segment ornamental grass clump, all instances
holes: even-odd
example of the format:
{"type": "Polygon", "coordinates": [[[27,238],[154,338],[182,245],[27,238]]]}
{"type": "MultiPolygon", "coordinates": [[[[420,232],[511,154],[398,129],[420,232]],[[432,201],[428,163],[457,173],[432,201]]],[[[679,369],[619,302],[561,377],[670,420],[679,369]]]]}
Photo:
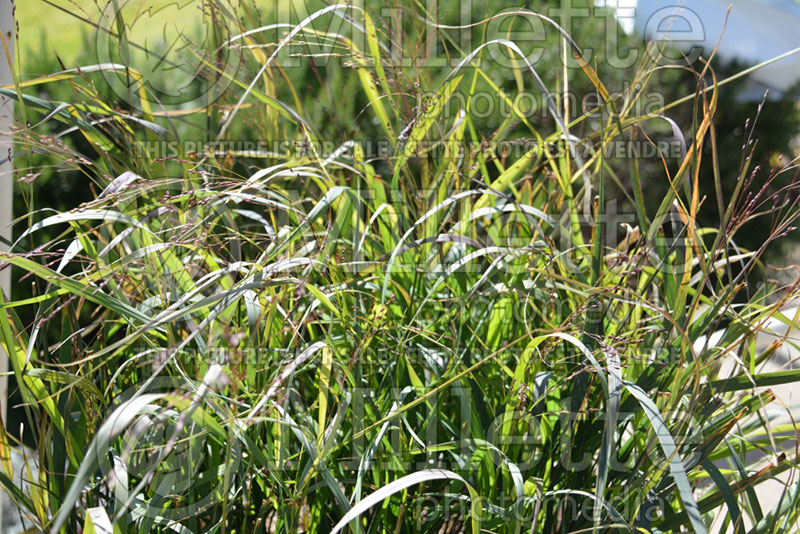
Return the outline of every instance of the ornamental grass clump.
{"type": "MultiPolygon", "coordinates": [[[[768,388],[800,381],[800,371],[765,372],[762,365],[795,346],[790,335],[775,336],[766,351],[759,345],[776,322],[792,326],[798,318],[782,312],[797,295],[798,282],[783,288],[768,281],[760,258],[769,245],[795,228],[798,186],[770,187],[777,177],[797,174],[796,160],[770,172],[749,168],[757,131],[757,110],[746,128],[739,176],[702,175],[699,164],[717,159],[714,120],[720,90],[709,61],[702,63],[695,95],[637,115],[644,88],[664,67],[654,46],[629,73],[635,82],[620,94],[606,88],[576,42],[553,22],[525,9],[502,16],[537,20],[552,29],[577,69],[545,73],[529,62],[511,37],[486,38],[442,67],[424,69],[392,61],[396,44],[375,21],[380,10],[331,5],[275,32],[220,4],[217,14],[238,30],[219,45],[242,50],[241,68],[233,73],[198,53],[205,74],[229,77],[227,89],[206,104],[177,111],[161,108],[144,83],[122,105],[99,96],[106,76],[137,76],[117,63],[85,66],[1,89],[18,101],[17,168],[30,182],[40,170],[25,164],[45,155],[49,169],[81,171],[95,199],[62,213],[37,206],[17,221],[15,242],[0,258],[34,294],[0,305],[0,342],[9,355],[39,475],[23,488],[3,463],[0,483],[35,529],[50,532],[188,533],[301,532],[707,532],[716,517],[733,533],[794,532],[800,512],[796,429],[766,416],[771,407],[787,411],[768,388]],[[548,116],[532,120],[493,79],[492,53],[515,63],[518,89],[537,94],[548,116]],[[335,138],[315,105],[320,84],[341,99],[352,138],[335,138]],[[620,160],[614,147],[648,146],[658,134],[680,148],[641,174],[645,152],[620,160]],[[737,231],[756,216],[770,218],[772,231],[757,251],[737,247],[737,231]],[[575,75],[590,83],[597,104],[574,113],[564,103],[575,75]],[[480,127],[472,105],[477,93],[505,103],[509,112],[480,127]],[[35,89],[47,84],[70,84],[75,100],[54,103],[37,97],[35,89]],[[775,506],[767,507],[758,485],[776,476],[788,481],[775,506]],[[684,132],[668,115],[677,105],[694,106],[694,124],[684,132]],[[670,185],[656,212],[644,208],[651,182],[670,185]],[[695,222],[703,209],[719,212],[719,227],[702,229],[695,222]],[[717,183],[717,199],[698,194],[703,181],[717,183]],[[736,181],[735,195],[722,198],[721,181],[736,181]],[[36,130],[57,120],[57,138],[36,130]],[[62,140],[78,136],[85,151],[62,140]],[[334,20],[336,32],[317,29],[334,20]]],[[[6,454],[16,439],[3,433],[0,444],[6,454]]]]}

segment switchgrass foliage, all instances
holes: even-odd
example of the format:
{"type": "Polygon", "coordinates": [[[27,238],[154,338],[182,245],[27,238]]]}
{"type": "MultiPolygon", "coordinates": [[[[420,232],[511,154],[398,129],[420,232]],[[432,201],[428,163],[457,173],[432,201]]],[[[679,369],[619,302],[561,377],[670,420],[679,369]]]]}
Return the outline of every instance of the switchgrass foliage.
{"type": "MultiPolygon", "coordinates": [[[[391,43],[366,10],[342,6],[326,8],[285,31],[280,42],[263,42],[257,25],[239,28],[248,59],[223,100],[180,112],[159,111],[143,89],[136,114],[97,97],[98,72],[124,68],[106,64],[70,70],[2,90],[17,99],[20,117],[18,168],[25,169],[25,151],[45,153],[54,167],[78,169],[103,190],[95,200],[63,213],[38,208],[16,221],[24,230],[3,259],[34,282],[35,296],[0,306],[0,341],[9,356],[34,443],[39,477],[23,487],[3,462],[0,479],[8,495],[40,531],[99,532],[107,517],[118,533],[347,532],[706,532],[716,515],[735,533],[795,532],[800,511],[800,484],[791,477],[774,510],[761,505],[760,483],[797,467],[797,435],[793,424],[778,425],[765,415],[775,396],[765,387],[800,380],[800,371],[762,373],[762,363],[793,342],[778,336],[766,351],[756,349],[756,337],[770,324],[796,321],[780,312],[798,288],[770,286],[762,275],[761,255],[797,218],[797,193],[790,188],[768,197],[748,166],[756,120],[748,124],[739,176],[700,175],[700,161],[718,158],[713,123],[719,88],[706,61],[694,96],[695,123],[689,138],[662,112],[636,115],[636,101],[661,65],[654,47],[630,74],[636,84],[613,98],[586,61],[578,72],[593,84],[601,105],[574,118],[561,104],[569,72],[537,72],[510,38],[459,51],[463,61],[445,71],[408,68],[390,62],[391,43]],[[302,103],[311,89],[294,81],[277,59],[288,49],[298,53],[312,37],[341,63],[317,72],[358,90],[340,98],[368,103],[353,114],[354,131],[372,132],[393,146],[389,154],[366,154],[362,138],[338,140],[329,151],[302,103]],[[531,122],[517,107],[490,132],[475,129],[471,99],[480,86],[492,90],[497,101],[514,101],[486,73],[489,44],[516,59],[523,88],[549,91],[549,121],[531,122]],[[612,143],[645,141],[652,122],[666,123],[686,148],[679,158],[664,159],[660,175],[640,175],[641,158],[631,157],[622,172],[604,157],[612,143]],[[260,141],[291,141],[283,153],[242,152],[219,143],[206,151],[189,149],[180,136],[185,118],[208,125],[208,141],[240,139],[246,129],[260,141]],[[735,245],[740,226],[756,216],[771,217],[773,230],[757,251],[735,245]],[[36,134],[40,121],[56,121],[91,144],[92,150],[80,154],[60,139],[36,134]],[[604,188],[613,177],[632,191],[632,209],[621,219],[604,188]],[[40,100],[34,90],[44,84],[71,84],[75,99],[65,103],[40,100]],[[733,198],[700,198],[700,181],[737,180],[733,198]],[[671,184],[657,212],[646,213],[644,198],[654,180],[671,184]],[[700,210],[720,210],[719,228],[699,228],[694,222],[700,210]],[[321,32],[310,21],[340,19],[340,33],[321,32]],[[22,310],[34,310],[33,322],[20,320],[22,310]],[[177,152],[164,156],[163,141],[177,152]]],[[[562,33],[564,52],[582,58],[578,45],[562,33]]],[[[4,433],[0,442],[6,454],[15,441],[4,433]]],[[[796,173],[794,162],[771,174],[796,173]]],[[[539,17],[523,9],[508,17],[539,17]]]]}

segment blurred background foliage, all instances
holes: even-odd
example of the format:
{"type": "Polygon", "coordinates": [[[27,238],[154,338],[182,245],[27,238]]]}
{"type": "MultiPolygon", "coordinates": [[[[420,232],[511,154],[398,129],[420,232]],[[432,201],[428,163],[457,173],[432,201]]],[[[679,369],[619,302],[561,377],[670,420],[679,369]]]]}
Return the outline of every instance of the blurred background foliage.
{"type": "MultiPolygon", "coordinates": [[[[96,22],[108,3],[102,0],[30,0],[17,3],[17,16],[20,29],[19,60],[24,80],[69,68],[98,64],[96,22]]],[[[420,58],[435,43],[435,58],[452,63],[471,51],[459,49],[461,44],[475,45],[487,39],[507,37],[504,32],[531,31],[529,20],[504,21],[492,28],[496,35],[487,35],[487,25],[475,25],[466,39],[462,30],[440,29],[424,36],[414,19],[437,20],[441,25],[462,25],[461,10],[467,4],[472,23],[502,11],[520,7],[518,2],[504,0],[493,2],[451,0],[405,3],[394,0],[365,0],[365,7],[376,16],[376,26],[381,36],[392,36],[392,26],[402,13],[405,43],[397,43],[404,49],[416,42],[420,58]]],[[[318,128],[319,138],[337,145],[349,140],[387,140],[377,123],[371,131],[365,131],[365,121],[354,120],[368,105],[356,78],[342,71],[352,68],[333,57],[313,65],[309,58],[298,58],[297,66],[285,69],[285,74],[299,90],[300,105],[308,122],[318,128]]],[[[592,0],[575,0],[570,3],[573,15],[568,21],[560,15],[561,0],[529,0],[524,7],[549,15],[567,28],[611,92],[629,89],[635,67],[620,68],[609,59],[609,53],[625,59],[631,51],[642,53],[645,47],[642,37],[626,35],[611,19],[609,10],[594,7],[592,0]]],[[[32,207],[67,210],[95,197],[102,188],[102,178],[78,169],[54,165],[49,156],[30,155],[27,160],[36,171],[24,179],[31,187],[21,187],[15,203],[15,214],[24,214],[32,207]]],[[[800,128],[798,90],[767,101],[760,114],[756,131],[758,142],[751,168],[760,168],[756,180],[764,180],[772,169],[795,156],[800,128]]],[[[755,117],[759,102],[741,101],[737,93],[744,80],[727,85],[721,92],[716,121],[722,191],[732,193],[739,172],[745,123],[755,117]]],[[[693,93],[698,84],[692,69],[676,64],[657,70],[647,86],[649,109],[636,110],[644,113],[693,93]]],[[[527,74],[497,64],[485,67],[492,81],[510,95],[524,90],[540,98],[529,115],[532,123],[543,130],[553,127],[537,89],[527,74]]],[[[549,80],[556,80],[557,86],[550,88],[552,95],[563,88],[562,48],[558,34],[549,27],[543,36],[544,52],[534,66],[549,80]]],[[[388,65],[388,75],[396,90],[414,95],[422,78],[436,85],[451,70],[446,66],[394,69],[388,65]],[[416,73],[418,79],[409,79],[408,72],[416,73]]],[[[242,1],[236,14],[244,30],[278,22],[278,3],[242,1]]],[[[595,90],[573,61],[566,71],[572,98],[570,116],[575,117],[595,90]]],[[[83,98],[70,82],[43,85],[28,93],[56,103],[83,98]]],[[[500,106],[495,101],[472,120],[483,138],[490,139],[504,117],[489,106],[500,106]]],[[[172,121],[179,138],[205,142],[213,138],[206,125],[180,119],[172,121]]],[[[242,126],[228,134],[228,139],[261,141],[281,139],[281,132],[265,132],[253,122],[253,129],[242,126]]],[[[85,76],[97,93],[94,97],[124,109],[128,107],[97,74],[85,76]]],[[[691,139],[693,110],[690,102],[670,110],[670,118],[676,121],[687,139],[691,139]]],[[[177,3],[166,0],[141,2],[130,0],[126,4],[153,6],[153,20],[171,20],[177,3]]],[[[627,168],[625,160],[615,162],[622,179],[609,178],[609,198],[620,197],[622,209],[632,210],[625,200],[631,193],[620,188],[627,168]]],[[[164,24],[136,24],[130,39],[146,44],[158,39],[164,24]]],[[[768,218],[759,219],[739,245],[747,249],[758,247],[769,226],[768,218]]],[[[276,28],[252,36],[268,52],[286,34],[286,28],[276,28]]],[[[647,134],[655,140],[673,140],[672,130],[665,121],[649,121],[647,134]]],[[[667,185],[648,179],[645,172],[646,197],[654,211],[667,185]]],[[[292,0],[292,15],[311,13],[334,2],[292,0]]],[[[701,213],[701,226],[715,225],[721,217],[713,202],[707,201],[701,213]]],[[[78,131],[61,137],[66,144],[84,154],[88,142],[78,131]]],[[[703,188],[709,199],[714,198],[713,169],[702,169],[703,188]]],[[[740,70],[741,66],[714,63],[718,81],[740,70]]],[[[664,167],[660,158],[648,158],[642,169],[664,167]]],[[[324,16],[311,25],[324,31],[332,19],[324,16]]],[[[202,6],[196,6],[197,21],[182,21],[184,29],[202,20],[202,6]]],[[[479,80],[477,90],[495,94],[486,80],[479,80]]],[[[44,135],[58,124],[50,121],[39,130],[44,135]]],[[[218,103],[220,110],[236,102],[223,98],[218,103]]],[[[415,111],[409,106],[403,111],[409,122],[415,111]]],[[[581,121],[580,129],[590,128],[595,121],[581,121]]],[[[787,182],[786,177],[771,186],[776,189],[787,182]]],[[[523,137],[526,130],[521,124],[516,131],[523,137]]],[[[263,165],[264,160],[238,163],[263,165]]],[[[455,110],[459,100],[453,99],[450,106],[455,110]]],[[[44,117],[27,117],[28,123],[44,117]]],[[[30,290],[18,285],[18,292],[30,290]]],[[[788,236],[795,243],[798,235],[788,236]]],[[[288,135],[286,141],[298,140],[288,135]]]]}

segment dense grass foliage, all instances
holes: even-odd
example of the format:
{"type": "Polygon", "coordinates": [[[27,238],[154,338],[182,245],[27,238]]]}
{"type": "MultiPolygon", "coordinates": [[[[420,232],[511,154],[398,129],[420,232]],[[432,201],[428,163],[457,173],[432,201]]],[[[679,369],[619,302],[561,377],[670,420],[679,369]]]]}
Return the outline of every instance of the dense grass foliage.
{"type": "MultiPolygon", "coordinates": [[[[663,56],[654,46],[629,73],[635,84],[613,96],[570,36],[545,19],[576,68],[544,73],[521,57],[512,39],[478,40],[447,68],[423,69],[391,62],[392,40],[376,24],[380,11],[329,7],[286,29],[273,42],[220,6],[247,45],[245,64],[221,99],[187,110],[160,110],[142,89],[127,112],[98,97],[99,73],[122,68],[109,63],[19,83],[4,92],[17,98],[24,122],[17,139],[25,150],[44,153],[55,168],[79,170],[98,188],[95,199],[64,212],[38,208],[17,222],[25,228],[3,261],[21,270],[37,290],[31,298],[0,303],[0,342],[11,358],[38,460],[38,479],[22,489],[3,464],[0,483],[41,531],[89,532],[108,517],[115,532],[479,532],[705,532],[717,514],[737,533],[796,531],[800,485],[793,480],[775,509],[763,509],[754,487],[797,466],[797,433],[791,425],[775,426],[763,414],[775,398],[766,386],[800,381],[800,372],[761,373],[763,362],[791,340],[779,339],[765,352],[756,352],[755,339],[769,319],[793,323],[779,311],[797,292],[797,285],[776,288],[765,279],[760,259],[771,242],[793,230],[799,195],[791,184],[768,195],[750,165],[757,117],[748,124],[734,192],[723,195],[713,120],[720,92],[708,62],[698,76],[690,136],[668,118],[675,102],[644,112],[637,104],[663,56]],[[317,87],[300,86],[280,58],[307,57],[312,38],[332,62],[311,68],[352,113],[351,138],[326,137],[327,118],[306,105],[317,87]],[[492,49],[515,59],[518,89],[540,94],[548,120],[532,120],[487,73],[492,49]],[[644,147],[657,122],[666,127],[681,153],[658,154],[658,166],[633,153],[620,173],[605,157],[619,147],[644,147]],[[755,216],[770,219],[770,232],[755,251],[736,247],[737,232],[755,216]],[[575,73],[593,88],[597,102],[576,115],[563,102],[575,73]],[[88,145],[84,152],[36,131],[43,118],[80,133],[88,145]],[[511,111],[482,123],[474,106],[476,94],[488,92],[511,111]],[[35,97],[28,88],[69,83],[75,97],[65,105],[35,97]],[[204,146],[173,125],[187,118],[206,125],[204,146]],[[630,192],[630,211],[605,192],[607,178],[630,192]],[[650,183],[669,184],[656,210],[649,209],[650,183]],[[696,221],[703,210],[718,210],[719,227],[700,227],[696,221]],[[244,131],[258,132],[259,147],[238,147],[244,131]],[[34,248],[38,231],[54,237],[34,248]],[[699,193],[711,181],[715,198],[699,193]]],[[[769,184],[797,174],[792,161],[765,179],[769,184]]],[[[543,20],[524,9],[506,17],[543,20]]]]}

